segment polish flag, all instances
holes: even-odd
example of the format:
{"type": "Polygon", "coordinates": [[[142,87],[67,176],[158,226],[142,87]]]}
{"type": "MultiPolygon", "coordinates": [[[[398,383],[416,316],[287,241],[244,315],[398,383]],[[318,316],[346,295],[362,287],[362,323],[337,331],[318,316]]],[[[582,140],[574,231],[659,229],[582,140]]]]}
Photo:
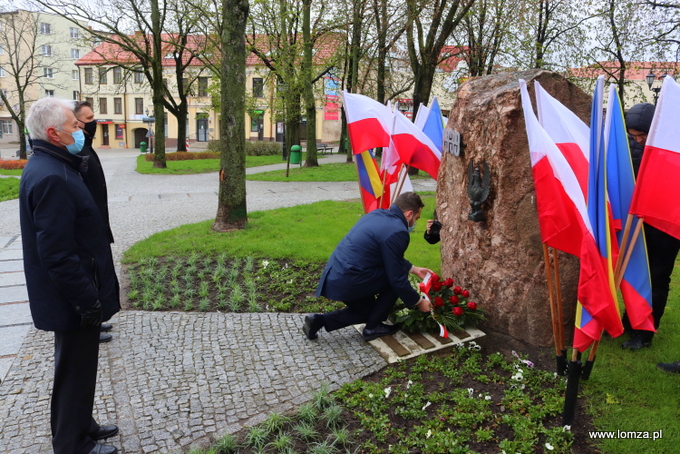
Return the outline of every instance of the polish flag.
{"type": "Polygon", "coordinates": [[[348,132],[354,155],[378,147],[388,147],[390,144],[390,138],[393,121],[393,114],[390,108],[370,98],[363,95],[350,93],[343,91],[343,105],[347,119],[348,132]]]}
{"type": "Polygon", "coordinates": [[[406,164],[426,172],[436,180],[441,160],[441,152],[427,135],[403,115],[399,112],[394,112],[394,126],[392,132],[392,138],[395,147],[402,161],[406,164]]]}
{"type": "Polygon", "coordinates": [[[680,206],[674,198],[680,191],[680,129],[677,122],[680,117],[680,86],[668,75],[664,80],[653,120],[650,128],[630,209],[630,213],[635,214],[649,224],[675,237],[680,239],[680,206]]]}
{"type": "Polygon", "coordinates": [[[545,91],[540,85],[538,81],[534,82],[539,122],[562,153],[574,171],[586,199],[587,194],[589,163],[589,144],[590,128],[568,108],[545,91]]]}

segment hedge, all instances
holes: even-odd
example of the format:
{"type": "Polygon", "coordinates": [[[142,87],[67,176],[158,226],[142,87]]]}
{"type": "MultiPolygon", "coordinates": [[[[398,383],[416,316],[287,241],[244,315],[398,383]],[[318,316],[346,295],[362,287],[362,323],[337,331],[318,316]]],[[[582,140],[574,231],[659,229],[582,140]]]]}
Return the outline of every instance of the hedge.
{"type": "MultiPolygon", "coordinates": [[[[216,152],[209,152],[179,152],[165,153],[166,161],[196,160],[201,159],[220,159],[220,154],[216,152]]],[[[145,161],[154,161],[154,154],[145,154],[145,161]]]]}
{"type": "MultiPolygon", "coordinates": [[[[246,155],[249,156],[264,156],[277,155],[282,153],[282,146],[280,142],[262,141],[245,141],[246,155]]],[[[219,150],[219,141],[215,140],[209,142],[207,149],[218,152],[219,150]]]]}

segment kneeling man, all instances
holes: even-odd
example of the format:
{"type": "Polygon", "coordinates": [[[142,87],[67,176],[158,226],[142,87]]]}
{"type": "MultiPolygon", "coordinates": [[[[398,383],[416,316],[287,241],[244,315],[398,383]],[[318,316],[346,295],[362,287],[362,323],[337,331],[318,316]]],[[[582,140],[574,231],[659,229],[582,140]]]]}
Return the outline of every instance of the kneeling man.
{"type": "Polygon", "coordinates": [[[310,340],[317,338],[317,332],[322,328],[331,331],[355,324],[364,323],[363,337],[367,341],[396,332],[399,327],[382,323],[390,313],[397,299],[401,298],[407,307],[417,306],[422,312],[430,312],[430,302],[420,297],[408,280],[408,274],[413,273],[422,279],[432,270],[414,266],[403,257],[410,240],[409,233],[413,230],[424,205],[419,195],[409,192],[399,195],[389,209],[377,209],[363,216],[338,245],[327,263],[317,289],[317,295],[342,302],[348,307],[324,314],[314,314],[306,316],[303,331],[310,340]]]}

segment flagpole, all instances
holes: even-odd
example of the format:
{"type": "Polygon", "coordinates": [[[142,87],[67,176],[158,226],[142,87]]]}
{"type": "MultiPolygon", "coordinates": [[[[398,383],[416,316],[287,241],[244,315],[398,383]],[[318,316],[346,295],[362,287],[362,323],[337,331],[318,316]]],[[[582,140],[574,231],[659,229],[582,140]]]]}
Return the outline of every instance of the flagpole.
{"type": "MultiPolygon", "coordinates": [[[[597,339],[593,344],[589,353],[589,356],[585,364],[582,369],[581,378],[584,380],[588,380],[593,368],[594,363],[596,356],[597,351],[601,340],[597,339]]],[[[600,337],[603,335],[600,333],[600,337]]]]}
{"type": "MultiPolygon", "coordinates": [[[[382,186],[383,190],[381,195],[378,199],[378,208],[382,208],[382,201],[385,195],[386,191],[386,187],[387,169],[383,167],[383,173],[382,186]]],[[[383,155],[381,158],[381,167],[382,167],[384,159],[384,149],[383,151],[383,155]]]]}
{"type": "Polygon", "coordinates": [[[564,357],[566,357],[566,353],[564,337],[563,315],[563,311],[561,289],[561,285],[559,265],[558,258],[558,251],[553,247],[553,258],[555,273],[555,284],[557,300],[557,313],[558,329],[560,340],[560,348],[564,357]]]}
{"type": "Polygon", "coordinates": [[[631,245],[626,252],[626,256],[621,267],[621,268],[616,276],[616,287],[619,288],[622,279],[626,269],[629,263],[635,244],[639,236],[642,229],[642,225],[644,220],[643,218],[638,218],[636,226],[630,242],[631,245]]]}
{"type": "MultiPolygon", "coordinates": [[[[406,170],[402,179],[401,177],[400,180],[396,192],[395,190],[394,198],[399,195],[401,191],[405,182],[406,177],[408,176],[408,172],[410,167],[410,165],[406,165],[406,170]]],[[[400,171],[401,173],[401,168],[400,171]]]]}
{"type": "Polygon", "coordinates": [[[554,295],[552,279],[552,272],[550,264],[550,259],[548,247],[547,243],[543,243],[543,252],[545,269],[550,306],[551,317],[555,349],[556,359],[560,356],[559,329],[557,325],[554,295]]]}
{"type": "Polygon", "coordinates": [[[624,255],[628,246],[628,239],[633,219],[633,214],[628,214],[626,221],[625,227],[623,233],[620,247],[615,268],[615,274],[617,277],[623,260],[624,255]]]}

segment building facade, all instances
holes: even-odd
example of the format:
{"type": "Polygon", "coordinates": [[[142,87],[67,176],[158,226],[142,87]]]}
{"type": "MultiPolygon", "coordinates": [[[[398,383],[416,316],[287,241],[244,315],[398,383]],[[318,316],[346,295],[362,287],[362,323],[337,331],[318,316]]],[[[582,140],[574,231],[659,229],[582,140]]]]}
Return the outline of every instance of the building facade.
{"type": "Polygon", "coordinates": [[[0,129],[2,133],[0,144],[18,143],[19,132],[10,110],[17,112],[21,109],[20,103],[19,90],[24,89],[24,107],[26,112],[32,102],[46,96],[53,96],[71,99],[80,99],[79,71],[75,63],[90,50],[85,43],[83,28],[57,15],[22,10],[0,13],[0,87],[7,101],[0,106],[0,129]]]}

